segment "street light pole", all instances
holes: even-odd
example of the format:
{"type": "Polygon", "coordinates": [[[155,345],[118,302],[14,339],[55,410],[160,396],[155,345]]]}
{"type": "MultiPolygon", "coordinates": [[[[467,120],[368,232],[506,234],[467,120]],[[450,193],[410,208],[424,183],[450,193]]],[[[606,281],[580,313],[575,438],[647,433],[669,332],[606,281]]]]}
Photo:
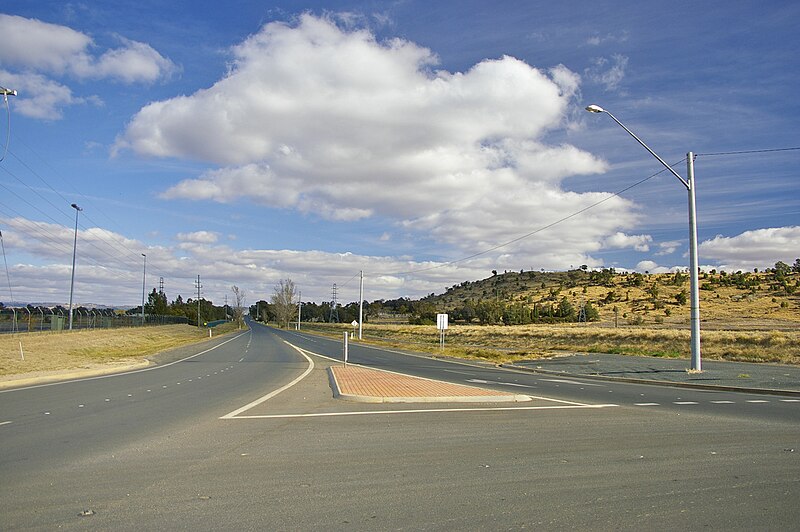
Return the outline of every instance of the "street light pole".
{"type": "Polygon", "coordinates": [[[668,164],[611,113],[600,106],[594,105],[589,105],[586,110],[593,113],[605,113],[610,117],[653,156],[682,183],[688,193],[689,229],[689,248],[690,300],[691,350],[691,370],[696,371],[702,371],[700,340],[699,263],[697,249],[697,225],[694,168],[694,155],[691,151],[687,153],[687,180],[682,177],[668,164]]]}
{"type": "Polygon", "coordinates": [[[74,237],[73,250],[72,267],[70,291],[69,308],[69,330],[73,330],[73,302],[74,282],[74,278],[76,259],[76,248],[77,240],[78,220],[79,212],[84,210],[74,203],[70,206],[76,210],[75,223],[74,237]]]}
{"type": "Polygon", "coordinates": [[[142,312],[141,310],[142,326],[145,322],[145,290],[146,278],[146,254],[142,253],[143,259],[143,274],[142,297],[142,312]]]}

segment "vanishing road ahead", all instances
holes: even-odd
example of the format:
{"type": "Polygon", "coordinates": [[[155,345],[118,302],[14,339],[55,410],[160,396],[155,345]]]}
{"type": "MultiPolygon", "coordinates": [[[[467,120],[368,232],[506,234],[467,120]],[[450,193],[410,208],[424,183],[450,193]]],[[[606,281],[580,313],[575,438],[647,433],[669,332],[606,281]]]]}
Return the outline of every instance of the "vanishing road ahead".
{"type": "Polygon", "coordinates": [[[552,377],[463,364],[351,345],[350,360],[383,369],[530,395],[532,402],[513,404],[360,404],[332,398],[326,370],[331,361],[314,354],[340,357],[341,345],[327,339],[253,325],[251,330],[181,351],[154,368],[127,374],[0,392],[0,527],[5,529],[95,528],[125,530],[160,529],[471,529],[528,528],[789,530],[800,522],[800,404],[794,398],[691,390],[552,377]]]}

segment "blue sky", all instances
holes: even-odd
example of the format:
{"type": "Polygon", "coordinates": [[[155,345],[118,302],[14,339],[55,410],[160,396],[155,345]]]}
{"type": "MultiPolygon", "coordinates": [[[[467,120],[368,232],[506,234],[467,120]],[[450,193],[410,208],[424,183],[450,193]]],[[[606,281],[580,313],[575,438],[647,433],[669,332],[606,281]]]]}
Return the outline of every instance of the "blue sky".
{"type": "MultiPolygon", "coordinates": [[[[800,84],[800,6],[795,2],[502,2],[352,1],[330,2],[37,2],[13,1],[0,9],[0,86],[19,91],[10,98],[10,146],[0,165],[0,221],[10,280],[0,286],[0,301],[67,302],[75,215],[70,203],[80,204],[75,296],[76,302],[135,306],[141,298],[143,253],[147,255],[147,291],[163,280],[167,297],[193,297],[196,277],[201,275],[202,296],[220,303],[234,284],[246,290],[248,302],[270,297],[279,279],[293,278],[304,300],[327,301],[336,282],[340,302],[357,300],[357,272],[365,271],[365,299],[416,297],[505,270],[562,270],[582,265],[654,272],[686,267],[688,239],[686,189],[654,159],[608,117],[583,111],[592,102],[608,109],[685,176],[687,151],[695,154],[701,268],[752,271],[800,256],[800,149],[800,115],[795,95],[800,84]]],[[[6,114],[3,108],[0,141],[5,147],[6,114]]]]}

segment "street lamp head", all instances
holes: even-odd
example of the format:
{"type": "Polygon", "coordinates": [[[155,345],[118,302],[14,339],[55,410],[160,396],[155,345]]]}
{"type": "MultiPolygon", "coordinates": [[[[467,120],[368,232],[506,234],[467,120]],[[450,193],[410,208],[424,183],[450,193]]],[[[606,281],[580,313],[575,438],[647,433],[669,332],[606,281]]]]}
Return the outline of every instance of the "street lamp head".
{"type": "Polygon", "coordinates": [[[70,206],[78,211],[82,211],[83,209],[78,206],[78,205],[74,203],[70,206]]]}
{"type": "Polygon", "coordinates": [[[597,105],[593,104],[586,107],[585,110],[589,112],[596,113],[602,113],[606,111],[601,107],[597,105]]]}

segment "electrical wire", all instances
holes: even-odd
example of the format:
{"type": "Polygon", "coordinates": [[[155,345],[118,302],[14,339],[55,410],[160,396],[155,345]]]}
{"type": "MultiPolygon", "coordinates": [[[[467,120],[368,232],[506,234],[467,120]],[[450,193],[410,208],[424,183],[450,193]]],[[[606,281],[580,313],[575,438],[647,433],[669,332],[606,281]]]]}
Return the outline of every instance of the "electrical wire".
{"type": "MultiPolygon", "coordinates": [[[[484,250],[459,259],[442,263],[434,266],[401,272],[388,273],[383,275],[408,275],[432,270],[441,268],[469,260],[478,257],[528,238],[586,212],[632,189],[667,171],[665,168],[612,194],[601,200],[530,232],[505,242],[484,250]]],[[[686,160],[685,156],[683,159],[672,164],[674,166],[686,160]]]]}
{"type": "Polygon", "coordinates": [[[719,156],[734,155],[775,152],[792,151],[800,150],[800,147],[789,147],[787,148],[778,148],[766,149],[748,150],[734,151],[724,152],[704,153],[694,154],[697,156],[719,156]]]}
{"type": "Polygon", "coordinates": [[[0,247],[2,247],[2,250],[5,267],[7,278],[10,297],[9,304],[13,304],[14,299],[10,277],[6,255],[4,246],[4,242],[2,234],[2,231],[0,231],[0,247]]]}

